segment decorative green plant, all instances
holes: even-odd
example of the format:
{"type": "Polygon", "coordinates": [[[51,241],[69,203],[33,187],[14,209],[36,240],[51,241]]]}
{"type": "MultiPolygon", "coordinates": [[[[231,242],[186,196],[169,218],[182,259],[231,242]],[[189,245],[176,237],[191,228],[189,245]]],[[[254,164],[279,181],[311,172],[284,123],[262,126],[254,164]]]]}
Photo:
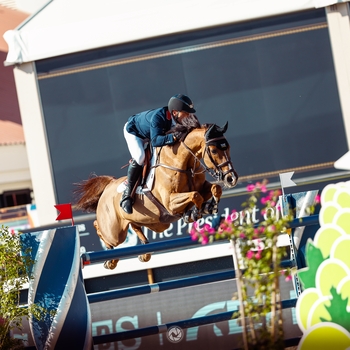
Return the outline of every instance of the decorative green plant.
{"type": "Polygon", "coordinates": [[[305,252],[306,267],[298,271],[298,277],[304,289],[298,298],[295,310],[296,320],[303,334],[299,344],[299,350],[318,349],[350,349],[350,223],[350,181],[329,184],[322,190],[321,199],[321,208],[319,214],[319,220],[320,226],[312,239],[307,240],[305,252]]]}
{"type": "Polygon", "coordinates": [[[20,349],[24,348],[23,342],[18,339],[14,339],[10,337],[10,329],[17,328],[21,329],[22,325],[22,317],[27,317],[33,309],[20,306],[19,303],[20,291],[26,283],[28,283],[31,276],[28,275],[28,266],[34,264],[27,253],[26,257],[21,255],[21,246],[19,236],[10,232],[8,227],[1,226],[0,231],[0,349],[20,349]]]}
{"type": "Polygon", "coordinates": [[[248,186],[247,190],[250,194],[246,202],[241,205],[246,216],[246,220],[241,220],[238,212],[234,210],[231,214],[221,222],[220,226],[216,230],[207,224],[200,228],[198,223],[194,223],[190,233],[193,240],[199,240],[203,245],[218,240],[227,239],[231,242],[236,276],[238,297],[240,301],[240,311],[234,316],[239,318],[243,329],[243,343],[244,349],[256,349],[263,350],[284,349],[284,342],[281,301],[279,281],[282,273],[287,280],[291,280],[291,272],[289,268],[282,270],[280,266],[282,259],[286,254],[286,247],[277,247],[278,236],[289,231],[288,227],[294,217],[292,211],[285,216],[277,215],[280,190],[267,190],[267,180],[248,186]],[[262,212],[263,221],[252,220],[256,215],[259,198],[263,206],[262,212]],[[262,193],[266,195],[260,199],[262,193]]]}

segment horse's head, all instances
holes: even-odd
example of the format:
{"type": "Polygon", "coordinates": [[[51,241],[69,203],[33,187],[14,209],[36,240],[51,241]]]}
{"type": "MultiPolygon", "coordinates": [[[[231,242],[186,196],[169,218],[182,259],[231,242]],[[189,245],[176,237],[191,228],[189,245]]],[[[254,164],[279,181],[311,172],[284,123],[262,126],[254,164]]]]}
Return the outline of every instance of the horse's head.
{"type": "Polygon", "coordinates": [[[230,156],[230,146],[224,135],[224,133],[227,131],[228,123],[228,122],[222,127],[220,127],[215,124],[210,125],[205,134],[205,150],[204,154],[203,159],[208,168],[209,168],[213,171],[212,175],[219,181],[223,181],[224,185],[230,188],[234,187],[237,183],[238,179],[238,175],[233,167],[230,156]]]}

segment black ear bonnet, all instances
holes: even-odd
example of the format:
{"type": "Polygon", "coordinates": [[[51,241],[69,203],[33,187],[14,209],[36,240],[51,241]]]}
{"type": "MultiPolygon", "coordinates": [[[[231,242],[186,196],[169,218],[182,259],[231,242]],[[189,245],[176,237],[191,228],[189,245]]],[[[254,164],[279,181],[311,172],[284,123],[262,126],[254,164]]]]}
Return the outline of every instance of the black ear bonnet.
{"type": "Polygon", "coordinates": [[[224,126],[220,127],[215,124],[211,125],[207,131],[206,130],[205,136],[206,144],[209,145],[213,145],[220,149],[224,151],[228,149],[229,145],[225,137],[224,138],[224,133],[227,131],[228,123],[227,121],[224,126]]]}

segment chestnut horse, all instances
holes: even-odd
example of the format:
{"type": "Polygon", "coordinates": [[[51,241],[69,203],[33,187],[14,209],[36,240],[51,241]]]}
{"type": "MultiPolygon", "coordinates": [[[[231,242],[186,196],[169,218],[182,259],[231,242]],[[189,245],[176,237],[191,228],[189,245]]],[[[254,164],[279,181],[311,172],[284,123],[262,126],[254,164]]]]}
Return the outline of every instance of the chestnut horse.
{"type": "MultiPolygon", "coordinates": [[[[135,194],[132,214],[125,213],[119,204],[123,190],[125,177],[117,179],[111,176],[95,176],[78,184],[75,193],[79,196],[75,208],[88,212],[96,212],[96,219],[94,225],[98,235],[109,250],[123,243],[126,238],[129,226],[135,231],[142,243],[149,243],[142,230],[143,225],[153,231],[160,233],[167,229],[171,223],[183,217],[186,222],[193,222],[205,214],[212,214],[217,212],[217,205],[222,194],[222,183],[225,187],[232,188],[237,184],[238,176],[232,165],[229,151],[230,147],[224,135],[227,129],[228,123],[222,128],[214,124],[206,124],[189,131],[182,141],[170,146],[163,146],[154,150],[157,160],[152,167],[154,174],[154,184],[148,189],[147,184],[139,187],[135,194]],[[213,183],[206,180],[206,172],[213,176],[217,182],[213,183]]],[[[104,266],[109,269],[115,269],[118,260],[105,261],[104,266]]],[[[148,261],[151,257],[149,253],[138,257],[142,261],[148,261]]]]}

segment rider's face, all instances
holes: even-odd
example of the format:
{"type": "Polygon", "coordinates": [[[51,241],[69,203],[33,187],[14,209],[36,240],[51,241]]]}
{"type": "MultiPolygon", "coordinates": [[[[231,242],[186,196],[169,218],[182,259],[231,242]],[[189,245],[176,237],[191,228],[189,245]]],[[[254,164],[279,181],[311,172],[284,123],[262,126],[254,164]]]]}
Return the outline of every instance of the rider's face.
{"type": "Polygon", "coordinates": [[[188,118],[191,114],[191,113],[184,111],[173,111],[173,115],[175,120],[177,121],[175,122],[181,123],[181,122],[184,118],[188,118]]]}

